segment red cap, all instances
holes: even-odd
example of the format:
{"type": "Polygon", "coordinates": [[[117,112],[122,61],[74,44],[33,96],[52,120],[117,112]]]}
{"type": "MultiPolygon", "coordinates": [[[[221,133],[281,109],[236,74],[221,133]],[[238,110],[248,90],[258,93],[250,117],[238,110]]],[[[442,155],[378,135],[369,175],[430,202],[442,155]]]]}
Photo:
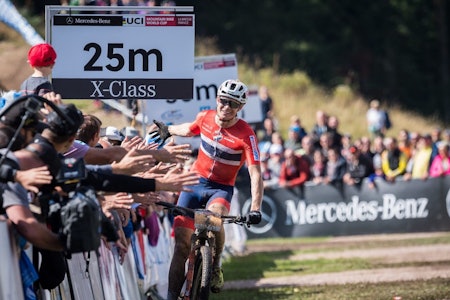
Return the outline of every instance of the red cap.
{"type": "Polygon", "coordinates": [[[34,46],[29,50],[28,55],[28,60],[31,66],[34,67],[42,67],[49,66],[54,64],[57,56],[55,51],[53,47],[49,44],[45,43],[41,43],[43,44],[38,44],[34,46]]]}

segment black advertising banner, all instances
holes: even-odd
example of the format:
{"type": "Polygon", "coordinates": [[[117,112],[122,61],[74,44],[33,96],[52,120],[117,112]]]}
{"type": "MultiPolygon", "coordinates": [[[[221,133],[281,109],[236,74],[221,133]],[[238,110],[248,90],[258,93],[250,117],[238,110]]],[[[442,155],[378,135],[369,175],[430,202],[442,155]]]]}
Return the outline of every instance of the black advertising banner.
{"type": "MultiPolygon", "coordinates": [[[[331,236],[366,234],[419,232],[440,231],[450,230],[450,177],[424,180],[399,181],[395,183],[377,182],[376,188],[370,188],[365,182],[360,186],[307,185],[301,190],[283,189],[266,189],[262,208],[263,220],[261,224],[248,229],[249,238],[278,237],[331,236]]],[[[251,201],[249,185],[246,178],[238,182],[239,198],[243,214],[247,211],[251,201]]]]}

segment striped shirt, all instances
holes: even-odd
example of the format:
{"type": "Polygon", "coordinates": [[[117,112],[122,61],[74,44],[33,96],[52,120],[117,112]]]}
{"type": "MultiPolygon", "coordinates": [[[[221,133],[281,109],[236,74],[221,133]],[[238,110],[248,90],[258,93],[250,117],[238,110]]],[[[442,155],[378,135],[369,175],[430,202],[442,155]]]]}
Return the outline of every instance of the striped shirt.
{"type": "Polygon", "coordinates": [[[228,128],[223,128],[216,124],[215,119],[216,112],[213,110],[199,112],[196,119],[190,126],[190,131],[196,135],[200,135],[201,142],[197,159],[192,166],[192,170],[196,172],[201,176],[215,182],[226,185],[234,185],[239,170],[245,162],[249,165],[259,165],[260,157],[256,135],[250,126],[244,121],[240,119],[236,124],[228,128]]]}

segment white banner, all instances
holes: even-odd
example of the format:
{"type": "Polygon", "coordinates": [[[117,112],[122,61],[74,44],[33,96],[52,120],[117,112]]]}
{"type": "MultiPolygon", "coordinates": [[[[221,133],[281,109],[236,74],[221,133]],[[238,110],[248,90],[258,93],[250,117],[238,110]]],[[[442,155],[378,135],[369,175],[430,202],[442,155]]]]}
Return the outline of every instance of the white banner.
{"type": "Polygon", "coordinates": [[[194,43],[195,33],[194,15],[190,14],[174,15],[167,14],[161,15],[150,14],[146,15],[134,14],[110,14],[106,15],[96,14],[60,14],[52,16],[51,33],[51,43],[54,47],[58,55],[52,76],[52,80],[55,90],[63,94],[65,98],[80,99],[121,99],[128,98],[145,99],[192,98],[193,82],[194,43]]]}
{"type": "MultiPolygon", "coordinates": [[[[216,100],[217,91],[221,83],[228,79],[238,79],[238,69],[237,60],[235,54],[225,54],[221,55],[209,56],[195,58],[194,75],[194,85],[193,98],[182,100],[145,101],[145,115],[150,122],[154,119],[162,121],[167,124],[179,124],[194,121],[197,114],[201,111],[216,108],[216,100]]],[[[256,89],[250,89],[247,103],[239,113],[239,117],[250,123],[256,123],[262,121],[262,115],[261,108],[256,89]]],[[[177,143],[189,143],[197,149],[199,141],[191,138],[177,138],[177,143]]]]}

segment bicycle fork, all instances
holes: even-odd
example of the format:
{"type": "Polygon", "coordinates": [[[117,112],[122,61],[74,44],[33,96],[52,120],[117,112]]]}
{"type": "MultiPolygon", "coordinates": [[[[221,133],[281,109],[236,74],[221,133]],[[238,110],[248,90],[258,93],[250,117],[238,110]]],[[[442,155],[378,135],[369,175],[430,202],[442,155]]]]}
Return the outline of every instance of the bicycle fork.
{"type": "Polygon", "coordinates": [[[183,300],[190,300],[193,281],[196,258],[202,246],[206,246],[210,247],[213,260],[215,255],[215,237],[214,233],[210,231],[202,232],[196,232],[199,231],[197,228],[196,231],[192,236],[191,241],[191,250],[188,257],[188,268],[186,274],[186,285],[185,292],[183,296],[183,300]]]}

